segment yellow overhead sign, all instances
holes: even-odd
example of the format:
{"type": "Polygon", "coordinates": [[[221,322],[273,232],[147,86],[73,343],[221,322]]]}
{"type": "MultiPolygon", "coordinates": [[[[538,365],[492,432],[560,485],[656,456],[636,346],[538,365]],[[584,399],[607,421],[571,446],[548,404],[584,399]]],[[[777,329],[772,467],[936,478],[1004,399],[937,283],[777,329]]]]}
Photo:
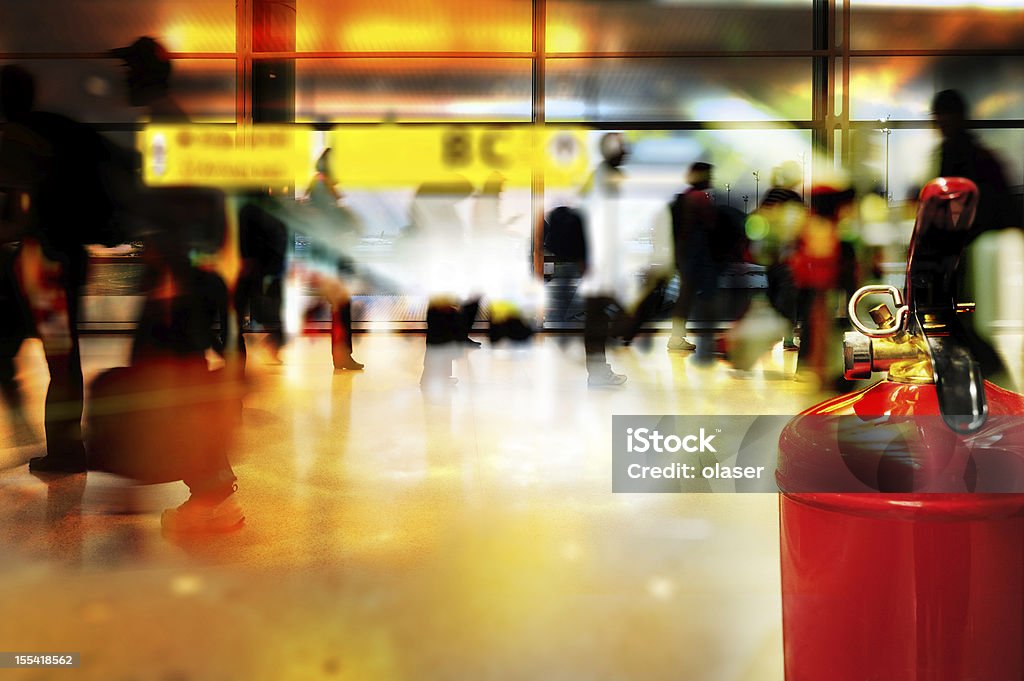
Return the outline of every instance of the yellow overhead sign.
{"type": "Polygon", "coordinates": [[[311,136],[310,129],[293,126],[259,126],[244,128],[225,126],[193,125],[150,125],[144,130],[141,141],[144,161],[143,178],[145,183],[152,186],[189,184],[230,188],[291,185],[308,176],[311,136]]]}
{"type": "Polygon", "coordinates": [[[464,180],[478,187],[499,172],[507,186],[530,187],[536,173],[542,173],[546,186],[581,186],[592,169],[587,150],[586,129],[542,126],[505,127],[492,125],[458,126],[443,125],[413,126],[386,125],[337,127],[326,134],[326,138],[306,127],[273,125],[242,128],[211,125],[151,125],[146,128],[140,140],[144,158],[144,181],[150,185],[173,185],[190,184],[232,188],[262,186],[307,186],[315,171],[316,158],[322,146],[332,147],[331,174],[342,190],[414,187],[420,184],[464,180]]]}
{"type": "Polygon", "coordinates": [[[328,136],[328,146],[332,147],[332,173],[342,187],[361,187],[368,188],[418,185],[430,182],[443,182],[462,177],[478,188],[495,173],[501,174],[509,186],[530,187],[536,170],[543,173],[545,184],[553,186],[582,185],[591,169],[586,147],[586,131],[581,128],[554,128],[543,126],[504,127],[498,126],[406,126],[388,125],[377,127],[346,127],[333,129],[328,136]]]}

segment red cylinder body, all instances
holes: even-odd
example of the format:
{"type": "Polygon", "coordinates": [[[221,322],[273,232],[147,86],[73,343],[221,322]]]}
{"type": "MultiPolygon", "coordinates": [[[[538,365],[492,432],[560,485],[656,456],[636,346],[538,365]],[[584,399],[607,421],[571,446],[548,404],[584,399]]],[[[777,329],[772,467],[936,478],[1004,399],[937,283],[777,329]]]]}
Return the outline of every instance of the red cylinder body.
{"type": "Polygon", "coordinates": [[[1024,677],[1024,494],[984,492],[996,488],[1015,490],[1023,478],[1024,431],[1010,415],[1024,415],[1024,397],[985,383],[991,423],[966,443],[941,423],[934,386],[898,384],[886,381],[860,392],[835,398],[806,411],[787,426],[780,440],[779,469],[784,648],[787,681],[1021,681],[1024,677]],[[912,421],[917,424],[905,442],[892,434],[912,421]],[[877,492],[904,484],[913,477],[915,492],[877,492]],[[891,456],[896,441],[915,455],[891,456]],[[853,425],[837,426],[833,417],[853,418],[853,425]],[[836,444],[845,438],[862,439],[857,445],[836,444]],[[892,459],[909,474],[893,473],[892,459]]]}

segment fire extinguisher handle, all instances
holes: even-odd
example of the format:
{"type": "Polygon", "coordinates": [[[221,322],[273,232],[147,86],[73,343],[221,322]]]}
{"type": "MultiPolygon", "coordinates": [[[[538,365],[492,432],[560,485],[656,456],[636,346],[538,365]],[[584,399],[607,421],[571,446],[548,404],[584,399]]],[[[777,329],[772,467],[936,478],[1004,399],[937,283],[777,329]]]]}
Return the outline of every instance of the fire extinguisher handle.
{"type": "Polygon", "coordinates": [[[978,363],[971,355],[968,349],[953,336],[943,337],[929,336],[927,340],[931,350],[939,408],[945,422],[956,433],[964,435],[978,430],[987,420],[988,410],[983,377],[978,363]]]}
{"type": "Polygon", "coordinates": [[[940,410],[947,425],[960,435],[974,432],[986,422],[988,411],[983,377],[979,364],[971,352],[968,336],[958,316],[958,270],[963,254],[972,235],[971,230],[978,199],[978,189],[971,180],[963,178],[935,178],[922,189],[909,256],[905,291],[913,330],[922,333],[929,349],[940,410]]]}

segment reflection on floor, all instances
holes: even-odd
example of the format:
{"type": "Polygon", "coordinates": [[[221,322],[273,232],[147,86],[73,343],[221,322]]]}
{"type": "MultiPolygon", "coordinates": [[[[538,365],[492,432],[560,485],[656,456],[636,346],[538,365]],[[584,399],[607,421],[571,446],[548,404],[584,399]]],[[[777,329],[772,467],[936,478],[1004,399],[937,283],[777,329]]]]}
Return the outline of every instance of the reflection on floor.
{"type": "MultiPolygon", "coordinates": [[[[587,390],[580,337],[544,336],[526,348],[485,347],[456,362],[457,386],[426,397],[418,383],[424,360],[422,335],[358,335],[355,356],[368,365],[363,373],[332,373],[327,336],[299,338],[284,352],[285,364],[271,367],[250,336],[252,389],[246,400],[235,462],[248,525],[236,534],[186,541],[162,536],[158,510],[186,498],[182,483],[129,490],[107,475],[88,474],[46,483],[28,474],[24,461],[42,451],[39,444],[16,445],[7,429],[0,432],[0,557],[1,649],[82,653],[78,678],[115,681],[349,679],[661,679],[767,681],[782,678],[776,497],[769,494],[611,494],[610,435],[612,414],[792,414],[819,399],[807,385],[791,379],[796,356],[777,347],[754,371],[738,376],[724,361],[700,367],[691,355],[669,355],[663,334],[610,352],[610,362],[630,379],[620,390],[587,390]]],[[[87,380],[105,367],[125,363],[127,338],[90,336],[82,343],[87,380]]],[[[20,360],[33,414],[41,415],[46,377],[38,345],[28,343],[20,360]]],[[[8,673],[15,679],[65,678],[38,671],[8,673]]]]}

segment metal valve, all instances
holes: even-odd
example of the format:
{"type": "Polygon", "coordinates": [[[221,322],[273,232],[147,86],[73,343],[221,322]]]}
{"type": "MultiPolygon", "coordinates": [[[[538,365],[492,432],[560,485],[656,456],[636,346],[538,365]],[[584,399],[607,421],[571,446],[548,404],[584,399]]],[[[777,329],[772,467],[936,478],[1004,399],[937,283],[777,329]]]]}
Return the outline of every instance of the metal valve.
{"type": "Polygon", "coordinates": [[[845,333],[843,342],[844,352],[844,376],[850,380],[869,379],[873,372],[889,371],[891,379],[911,383],[932,383],[931,369],[923,339],[918,338],[906,331],[907,306],[903,304],[902,292],[890,286],[869,286],[859,289],[851,299],[848,309],[851,323],[859,330],[845,333]],[[867,312],[877,328],[872,329],[858,319],[856,315],[856,303],[867,294],[883,293],[891,295],[898,306],[896,316],[884,302],[873,307],[867,312]]]}

